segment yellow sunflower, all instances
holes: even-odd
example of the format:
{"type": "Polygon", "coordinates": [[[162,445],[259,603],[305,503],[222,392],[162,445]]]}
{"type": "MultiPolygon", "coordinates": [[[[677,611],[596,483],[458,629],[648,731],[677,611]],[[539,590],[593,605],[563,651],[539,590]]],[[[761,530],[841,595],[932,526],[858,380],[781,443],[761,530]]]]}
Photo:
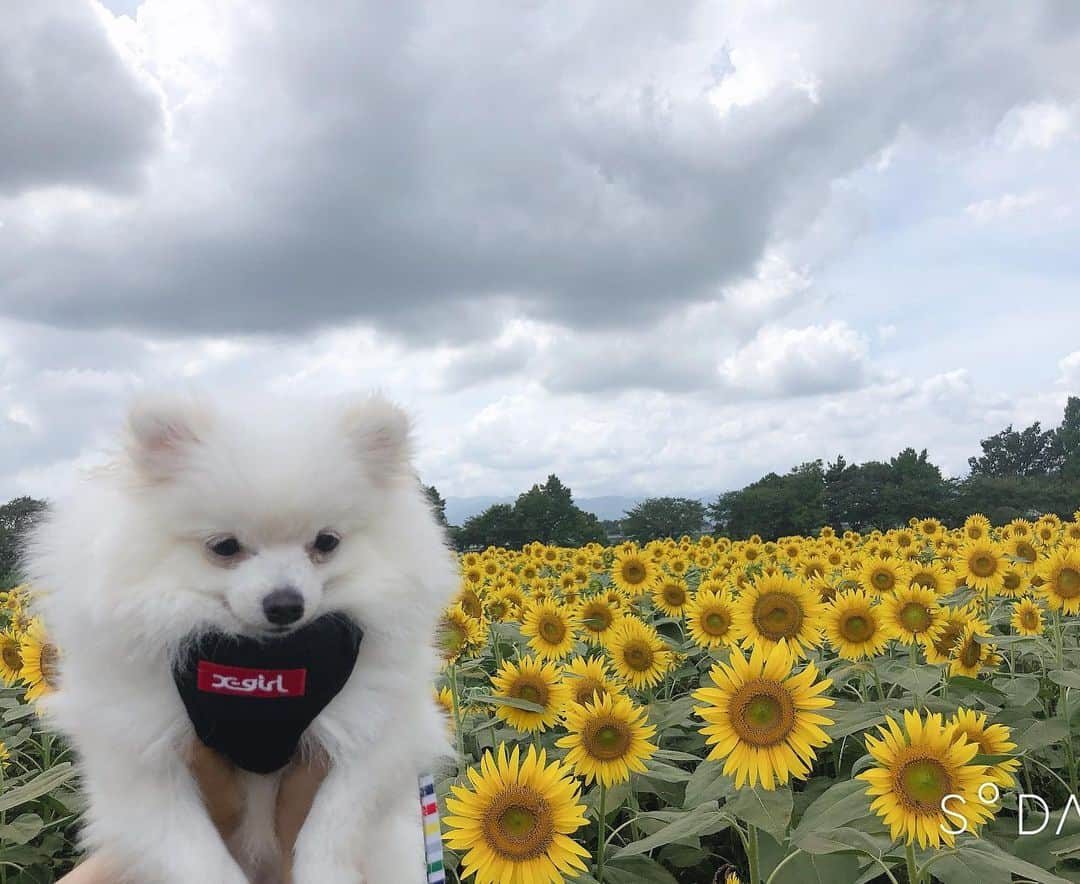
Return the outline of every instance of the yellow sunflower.
{"type": "Polygon", "coordinates": [[[570,688],[572,702],[579,704],[595,701],[596,697],[622,693],[622,689],[612,679],[603,658],[595,658],[575,657],[563,666],[562,674],[563,680],[570,688]]]}
{"type": "Polygon", "coordinates": [[[991,528],[991,523],[986,517],[980,514],[974,514],[966,518],[962,531],[965,541],[980,541],[985,539],[989,536],[991,528]]]}
{"type": "Polygon", "coordinates": [[[500,744],[497,756],[485,752],[479,771],[470,767],[468,775],[471,786],[453,785],[447,798],[444,839],[449,847],[461,853],[462,878],[474,877],[475,884],[558,884],[587,870],[582,857],[588,857],[590,852],[573,840],[572,834],[587,823],[584,805],[579,803],[579,786],[569,767],[556,759],[548,765],[545,751],[530,747],[523,761],[516,745],[508,758],[505,744],[500,744]]]}
{"type": "Polygon", "coordinates": [[[679,577],[666,576],[661,578],[653,588],[652,597],[655,606],[669,616],[676,617],[680,616],[691,598],[686,581],[679,577]]]}
{"type": "Polygon", "coordinates": [[[866,560],[863,564],[859,575],[859,579],[862,586],[867,592],[880,595],[889,593],[902,585],[907,580],[907,572],[905,566],[900,560],[876,556],[866,560]]]}
{"type": "Polygon", "coordinates": [[[872,605],[870,598],[864,590],[851,590],[838,593],[833,601],[827,608],[824,616],[825,632],[830,644],[840,657],[851,660],[873,657],[882,652],[889,638],[888,633],[881,620],[879,607],[872,605]]]}
{"type": "Polygon", "coordinates": [[[628,781],[632,772],[642,772],[646,770],[645,762],[658,748],[648,740],[656,734],[656,727],[646,723],[645,710],[635,706],[626,695],[613,696],[607,695],[594,701],[570,707],[565,717],[565,725],[569,733],[556,741],[557,747],[568,750],[565,759],[588,785],[597,780],[606,787],[628,781]]]}
{"type": "Polygon", "coordinates": [[[35,701],[55,691],[58,686],[60,653],[56,645],[49,641],[41,622],[35,619],[31,621],[27,629],[20,637],[20,652],[23,663],[20,676],[27,685],[25,697],[29,701],[35,701]]]}
{"type": "Polygon", "coordinates": [[[1029,535],[1012,535],[1004,542],[1004,551],[1010,557],[1020,560],[1021,564],[1031,566],[1038,560],[1039,552],[1029,535]]]}
{"type": "Polygon", "coordinates": [[[1022,597],[1028,590],[1030,586],[1030,578],[1026,568],[1009,565],[1005,570],[1002,577],[1001,595],[1014,598],[1022,597]]]}
{"type": "Polygon", "coordinates": [[[657,564],[635,549],[618,554],[612,564],[612,581],[616,587],[632,599],[640,597],[650,591],[660,572],[657,564]]]}
{"type": "Polygon", "coordinates": [[[655,686],[669,670],[673,662],[673,655],[654,628],[633,617],[627,617],[620,622],[608,644],[608,651],[617,674],[634,688],[640,690],[655,686]]]}
{"type": "MultiPolygon", "coordinates": [[[[1001,724],[987,725],[987,713],[959,708],[948,723],[955,728],[953,740],[963,737],[978,746],[978,755],[995,756],[1012,754],[1017,746],[1012,740],[1009,728],[1001,724]]],[[[1001,787],[1007,789],[1015,788],[1017,784],[1015,774],[1021,765],[1020,759],[1009,758],[987,766],[987,772],[989,779],[1001,787]]]]}
{"type": "Polygon", "coordinates": [[[767,647],[785,640],[789,648],[798,658],[804,656],[807,650],[820,644],[824,606],[818,594],[803,583],[782,574],[778,574],[757,580],[744,590],[736,605],[734,629],[743,646],[762,644],[767,647]]]}
{"type": "Polygon", "coordinates": [[[998,593],[1001,589],[1004,573],[1009,564],[998,544],[989,540],[982,540],[968,543],[960,549],[956,562],[958,576],[968,587],[992,594],[998,593]]]}
{"type": "Polygon", "coordinates": [[[568,656],[572,651],[576,635],[576,617],[556,601],[547,600],[531,606],[526,611],[521,628],[522,635],[528,638],[528,645],[541,659],[554,660],[568,656]]]}
{"type": "Polygon", "coordinates": [[[460,590],[455,600],[461,607],[467,615],[476,620],[482,620],[484,612],[484,607],[479,595],[473,588],[466,586],[460,590]]]}
{"type": "Polygon", "coordinates": [[[810,662],[799,674],[791,675],[794,659],[784,644],[775,644],[768,651],[761,645],[755,645],[748,660],[737,648],[732,650],[727,664],[715,664],[709,673],[715,687],[698,689],[692,696],[704,705],[694,707],[694,711],[707,723],[701,730],[711,748],[708,760],[726,759],[723,772],[734,777],[736,789],[746,782],[753,788],[758,782],[768,791],[792,778],[806,779],[816,757],[815,749],[828,745],[831,739],[821,728],[834,722],[816,711],[833,705],[834,700],[821,695],[832,683],[828,678],[817,682],[817,669],[810,662]]]}
{"type": "Polygon", "coordinates": [[[12,686],[19,679],[23,665],[19,639],[18,635],[12,630],[0,631],[0,676],[5,686],[12,686]]]}
{"type": "Polygon", "coordinates": [[[1040,563],[1036,571],[1042,582],[1037,591],[1046,601],[1050,608],[1069,614],[1076,614],[1080,609],[1080,548],[1066,548],[1058,551],[1040,563]]]}
{"type": "Polygon", "coordinates": [[[942,606],[943,617],[939,629],[932,639],[931,643],[923,647],[927,662],[940,665],[950,662],[952,652],[962,637],[965,627],[976,618],[976,614],[969,607],[956,607],[942,606]]]}
{"type": "Polygon", "coordinates": [[[1031,598],[1023,598],[1014,607],[1010,622],[1013,627],[1019,635],[1032,636],[1041,635],[1045,628],[1042,611],[1038,604],[1031,598]]]}
{"type": "Polygon", "coordinates": [[[576,612],[576,620],[580,625],[583,637],[591,644],[603,647],[606,646],[614,628],[623,615],[619,608],[621,597],[616,593],[616,602],[603,595],[590,597],[581,601],[576,612]]]}
{"type": "Polygon", "coordinates": [[[955,577],[945,570],[941,563],[936,561],[927,563],[914,562],[909,565],[908,581],[909,585],[925,587],[932,590],[938,595],[947,595],[956,589],[955,577]]]}
{"type": "Polygon", "coordinates": [[[891,636],[904,644],[918,643],[924,646],[931,644],[936,633],[943,621],[943,613],[937,601],[937,597],[933,590],[922,586],[911,586],[883,597],[882,604],[882,619],[891,636]]]}
{"type": "Polygon", "coordinates": [[[949,674],[976,677],[982,668],[992,669],[1000,665],[1001,661],[994,645],[978,642],[978,636],[989,636],[989,628],[980,620],[972,620],[966,626],[952,652],[949,663],[949,674]]]}
{"type": "Polygon", "coordinates": [[[941,535],[944,529],[942,523],[936,518],[931,517],[918,520],[917,528],[927,538],[935,538],[941,535]]]}
{"type": "Polygon", "coordinates": [[[979,800],[978,789],[988,780],[985,766],[970,763],[978,752],[978,746],[964,739],[953,742],[953,728],[944,725],[940,714],[928,712],[925,722],[917,712],[905,710],[903,731],[892,716],[886,717],[886,725],[878,727],[880,739],[868,733],[864,740],[877,765],[856,777],[869,783],[866,793],[874,798],[870,807],[889,825],[893,839],[904,838],[909,845],[915,839],[922,846],[954,845],[952,816],[947,824],[941,801],[948,795],[959,795],[964,801],[954,800],[948,803],[949,810],[964,817],[968,831],[973,831],[993,816],[993,811],[979,800]]]}
{"type": "Polygon", "coordinates": [[[443,660],[450,664],[456,662],[461,656],[474,650],[483,644],[486,639],[486,627],[482,622],[469,616],[459,604],[454,604],[444,610],[436,627],[436,646],[443,660]]]}
{"type": "Polygon", "coordinates": [[[545,662],[529,657],[522,657],[518,662],[506,661],[491,679],[494,697],[528,702],[541,707],[540,711],[521,708],[508,704],[498,704],[495,714],[517,730],[530,733],[544,730],[555,725],[560,715],[571,699],[571,689],[561,678],[558,666],[552,662],[545,662]]]}
{"type": "Polygon", "coordinates": [[[719,592],[699,589],[697,594],[686,607],[685,619],[693,641],[702,648],[711,649],[732,644],[737,640],[733,628],[735,612],[734,600],[729,593],[721,589],[719,592]]]}

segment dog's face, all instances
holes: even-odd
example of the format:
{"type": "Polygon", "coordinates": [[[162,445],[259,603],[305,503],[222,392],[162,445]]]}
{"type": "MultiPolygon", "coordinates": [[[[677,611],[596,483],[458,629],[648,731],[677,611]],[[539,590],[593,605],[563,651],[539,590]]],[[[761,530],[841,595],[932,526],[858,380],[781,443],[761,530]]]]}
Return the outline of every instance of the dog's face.
{"type": "Polygon", "coordinates": [[[146,521],[135,528],[148,552],[150,600],[158,616],[168,611],[186,629],[191,621],[247,635],[270,635],[294,630],[328,610],[342,607],[341,592],[356,592],[357,579],[383,552],[372,548],[371,538],[388,496],[408,471],[408,421],[403,413],[382,399],[372,398],[344,404],[245,406],[232,412],[183,399],[154,399],[137,404],[130,415],[128,454],[136,481],[131,493],[146,521]]]}

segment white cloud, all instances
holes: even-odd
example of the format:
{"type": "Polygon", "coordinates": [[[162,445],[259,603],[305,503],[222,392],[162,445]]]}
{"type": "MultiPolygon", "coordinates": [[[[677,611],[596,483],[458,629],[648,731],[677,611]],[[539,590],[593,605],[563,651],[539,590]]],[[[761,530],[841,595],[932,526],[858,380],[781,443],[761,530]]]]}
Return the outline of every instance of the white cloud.
{"type": "Polygon", "coordinates": [[[1032,192],[1021,194],[1006,193],[999,197],[982,200],[968,205],[964,209],[966,214],[979,224],[986,224],[1006,220],[1026,210],[1039,205],[1044,201],[1044,196],[1038,193],[1032,192]]]}
{"type": "Polygon", "coordinates": [[[796,329],[765,328],[751,342],[720,363],[720,375],[729,387],[738,393],[783,397],[808,395],[856,389],[864,385],[869,373],[868,357],[869,347],[866,339],[842,321],[833,321],[826,325],[813,325],[796,329]]]}
{"type": "Polygon", "coordinates": [[[1080,395],[1080,350],[1073,352],[1062,359],[1059,363],[1060,374],[1059,383],[1069,389],[1070,392],[1080,395]]]}
{"type": "Polygon", "coordinates": [[[1070,131],[1073,123],[1073,110],[1052,101],[1042,101],[1023,105],[1010,111],[1002,121],[996,132],[996,140],[1005,145],[1011,150],[1021,150],[1027,148],[1043,150],[1049,149],[1064,135],[1070,131]]]}

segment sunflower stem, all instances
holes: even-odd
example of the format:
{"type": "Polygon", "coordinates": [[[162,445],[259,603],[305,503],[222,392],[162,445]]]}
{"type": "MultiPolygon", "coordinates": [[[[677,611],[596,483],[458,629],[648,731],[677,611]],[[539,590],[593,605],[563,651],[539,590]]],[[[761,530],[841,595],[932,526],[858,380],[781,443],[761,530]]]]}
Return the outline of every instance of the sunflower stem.
{"type": "Polygon", "coordinates": [[[886,698],[882,683],[874,661],[871,657],[870,664],[871,670],[880,701],[885,701],[886,698]]]}
{"type": "MultiPolygon", "coordinates": [[[[918,663],[917,642],[913,641],[910,645],[910,664],[913,671],[918,667],[918,663]]],[[[913,694],[916,710],[922,705],[922,699],[916,689],[913,694]]],[[[915,684],[918,685],[918,680],[916,677],[915,684]]]]}
{"type": "Polygon", "coordinates": [[[920,884],[920,879],[914,855],[913,843],[906,843],[905,852],[907,867],[907,872],[909,884],[920,884]]]}
{"type": "Polygon", "coordinates": [[[464,737],[462,727],[458,680],[456,666],[452,664],[447,667],[452,698],[452,706],[457,752],[457,764],[459,776],[464,767],[464,737]]]}
{"type": "Polygon", "coordinates": [[[596,865],[596,877],[598,884],[603,884],[604,880],[605,842],[606,805],[607,788],[601,781],[599,789],[598,812],[598,831],[596,865]]]}
{"type": "MultiPolygon", "coordinates": [[[[1063,718],[1067,729],[1067,735],[1065,740],[1066,758],[1069,774],[1070,790],[1074,796],[1077,792],[1078,779],[1077,774],[1077,768],[1073,745],[1072,731],[1068,700],[1068,689],[1064,684],[1059,684],[1059,712],[1063,718]]],[[[1064,670],[1064,626],[1060,611],[1054,611],[1054,620],[1057,643],[1057,664],[1059,669],[1064,670]]]]}
{"type": "Polygon", "coordinates": [[[796,849],[785,857],[774,869],[767,880],[765,884],[772,884],[777,875],[784,866],[798,856],[803,854],[802,849],[796,849]]]}
{"type": "Polygon", "coordinates": [[[748,851],[749,874],[750,884],[761,884],[760,866],[759,859],[759,845],[757,828],[753,824],[747,823],[748,839],[748,851]]]}

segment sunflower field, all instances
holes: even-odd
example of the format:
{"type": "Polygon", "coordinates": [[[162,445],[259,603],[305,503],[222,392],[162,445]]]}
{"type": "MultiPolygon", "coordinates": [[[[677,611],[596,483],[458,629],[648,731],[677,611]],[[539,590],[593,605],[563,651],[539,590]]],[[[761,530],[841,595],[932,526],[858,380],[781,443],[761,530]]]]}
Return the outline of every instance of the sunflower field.
{"type": "Polygon", "coordinates": [[[435,692],[457,742],[458,764],[439,785],[449,881],[614,884],[801,884],[805,882],[986,884],[1080,882],[1080,806],[1077,786],[1080,691],[1080,511],[1070,523],[1052,516],[995,527],[978,514],[951,531],[934,518],[912,519],[908,528],[862,535],[823,528],[818,536],[738,541],[710,536],[569,550],[534,543],[519,552],[493,549],[463,555],[460,597],[443,615],[438,638],[446,666],[435,692]]]}
{"type": "MultiPolygon", "coordinates": [[[[995,527],[978,514],[952,530],[934,518],[913,519],[907,528],[863,535],[823,528],[817,536],[738,541],[712,536],[569,550],[535,543],[519,551],[490,549],[461,556],[462,587],[434,637],[445,664],[434,690],[458,756],[438,782],[447,879],[456,884],[650,884],[783,884],[1080,882],[1080,794],[1077,789],[1080,694],[1080,511],[1068,523],[1052,516],[995,527]]],[[[25,611],[26,587],[1,596],[0,674],[6,686],[0,696],[0,882],[48,882],[71,864],[80,801],[66,750],[36,722],[33,702],[52,688],[57,650],[25,611]]]]}

